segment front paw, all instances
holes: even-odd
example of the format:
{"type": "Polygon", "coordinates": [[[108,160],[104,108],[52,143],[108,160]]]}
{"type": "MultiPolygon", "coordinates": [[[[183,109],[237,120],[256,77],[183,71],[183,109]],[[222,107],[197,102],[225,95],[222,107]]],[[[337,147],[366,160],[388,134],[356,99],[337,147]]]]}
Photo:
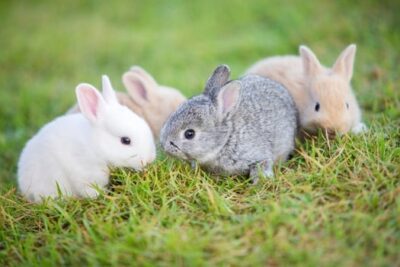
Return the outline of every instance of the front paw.
{"type": "Polygon", "coordinates": [[[357,124],[351,129],[351,132],[354,134],[359,134],[364,132],[368,130],[367,126],[363,123],[361,122],[357,124]]]}
{"type": "Polygon", "coordinates": [[[93,199],[97,198],[100,194],[98,190],[95,188],[91,186],[84,188],[84,190],[83,197],[93,199]]]}
{"type": "Polygon", "coordinates": [[[251,183],[252,185],[256,185],[259,182],[260,178],[267,178],[272,180],[274,178],[274,174],[272,166],[265,169],[262,169],[261,166],[258,165],[258,166],[251,170],[250,175],[251,179],[251,183]]]}
{"type": "Polygon", "coordinates": [[[190,162],[191,168],[192,170],[196,170],[197,168],[197,161],[193,160],[190,162]]]}

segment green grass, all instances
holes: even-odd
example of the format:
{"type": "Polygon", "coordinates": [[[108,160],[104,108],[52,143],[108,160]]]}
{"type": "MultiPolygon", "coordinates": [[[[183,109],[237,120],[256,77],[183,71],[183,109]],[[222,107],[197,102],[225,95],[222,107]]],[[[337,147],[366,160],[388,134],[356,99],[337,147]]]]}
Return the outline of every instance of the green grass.
{"type": "Polygon", "coordinates": [[[1,1],[0,6],[0,181],[0,266],[114,265],[177,266],[221,265],[230,266],[400,266],[400,83],[399,68],[400,26],[399,5],[386,1],[281,1],[210,1],[117,1],[109,2],[71,0],[60,3],[53,1],[1,1]],[[24,143],[45,123],[66,111],[74,102],[74,87],[83,81],[99,85],[101,73],[109,74],[116,88],[122,90],[121,74],[133,64],[141,65],[152,73],[161,83],[177,87],[188,96],[201,92],[207,77],[217,64],[225,63],[231,66],[235,78],[257,60],[268,55],[296,53],[299,44],[307,44],[317,53],[324,64],[331,65],[341,50],[350,43],[357,43],[358,47],[353,85],[369,128],[368,133],[358,136],[344,136],[328,142],[322,136],[298,145],[294,158],[275,169],[276,179],[251,186],[240,177],[219,180],[200,170],[191,170],[188,164],[162,156],[142,174],[115,170],[109,189],[96,200],[49,201],[39,205],[29,204],[17,194],[15,176],[17,159],[24,143]]]}

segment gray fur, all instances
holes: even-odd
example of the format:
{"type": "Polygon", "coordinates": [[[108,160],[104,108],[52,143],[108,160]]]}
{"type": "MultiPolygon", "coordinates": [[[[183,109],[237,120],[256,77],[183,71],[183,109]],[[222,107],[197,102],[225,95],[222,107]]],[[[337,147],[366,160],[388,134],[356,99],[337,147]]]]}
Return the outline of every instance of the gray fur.
{"type": "Polygon", "coordinates": [[[285,160],[294,148],[294,142],[297,131],[297,111],[294,103],[288,91],[280,84],[270,79],[255,75],[247,75],[235,81],[229,81],[230,70],[226,65],[220,65],[209,79],[203,94],[194,97],[183,103],[176,112],[172,114],[164,125],[161,134],[160,142],[163,149],[169,154],[185,160],[198,162],[201,166],[213,172],[231,175],[236,174],[250,175],[255,183],[260,174],[267,176],[273,175],[272,170],[273,163],[278,160],[285,160]],[[221,95],[234,87],[239,90],[239,94],[232,108],[225,112],[221,108],[221,95]],[[195,129],[195,137],[188,141],[184,136],[184,132],[188,129],[195,129]]]}

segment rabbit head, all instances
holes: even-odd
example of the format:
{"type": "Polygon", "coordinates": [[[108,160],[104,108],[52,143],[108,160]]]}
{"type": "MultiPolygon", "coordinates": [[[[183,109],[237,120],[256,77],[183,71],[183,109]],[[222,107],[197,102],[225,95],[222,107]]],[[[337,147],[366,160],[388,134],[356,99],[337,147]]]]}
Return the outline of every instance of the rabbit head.
{"type": "Polygon", "coordinates": [[[356,50],[356,46],[353,44],[349,46],[340,54],[332,68],[326,68],[322,66],[313,52],[305,46],[300,46],[299,50],[303,66],[305,78],[305,86],[309,95],[304,112],[301,123],[306,131],[312,132],[319,128],[324,130],[330,134],[339,133],[345,133],[350,130],[355,121],[359,120],[360,114],[359,108],[350,84],[353,73],[353,67],[356,50]]]}
{"type": "Polygon", "coordinates": [[[105,74],[102,78],[102,95],[91,84],[79,84],[76,89],[76,93],[79,107],[84,117],[88,119],[92,127],[90,139],[98,157],[103,157],[103,159],[108,165],[116,167],[129,167],[138,170],[155,159],[155,147],[151,131],[149,127],[145,121],[126,107],[119,104],[115,92],[112,87],[109,79],[105,74]]]}
{"type": "Polygon", "coordinates": [[[157,139],[162,126],[170,114],[175,111],[180,104],[186,100],[186,99],[180,92],[175,89],[158,85],[154,78],[147,72],[139,66],[135,66],[123,75],[122,80],[132,101],[136,103],[139,107],[141,109],[142,115],[148,123],[157,139]]]}
{"type": "Polygon", "coordinates": [[[230,73],[229,68],[224,65],[220,65],[208,80],[203,94],[194,97],[183,103],[168,119],[162,129],[160,141],[162,147],[167,153],[180,158],[188,160],[196,160],[200,163],[205,162],[219,151],[219,150],[226,142],[229,136],[230,129],[229,124],[226,119],[237,104],[241,85],[239,81],[234,81],[228,82],[230,73]]]}

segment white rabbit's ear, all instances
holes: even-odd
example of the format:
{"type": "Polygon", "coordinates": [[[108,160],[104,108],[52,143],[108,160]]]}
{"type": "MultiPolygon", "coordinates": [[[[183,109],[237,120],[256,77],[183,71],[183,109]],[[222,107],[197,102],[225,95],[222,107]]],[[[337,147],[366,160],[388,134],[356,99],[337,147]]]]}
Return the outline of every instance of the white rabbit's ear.
{"type": "Polygon", "coordinates": [[[213,98],[214,91],[220,88],[226,83],[228,82],[230,75],[230,70],[228,66],[226,65],[219,65],[214,71],[213,73],[209,78],[206,84],[204,94],[209,96],[213,98]]]}
{"type": "Polygon", "coordinates": [[[236,105],[238,101],[241,87],[241,82],[236,80],[229,83],[219,90],[217,98],[218,109],[221,114],[225,114],[233,109],[236,105]]]}
{"type": "Polygon", "coordinates": [[[125,73],[122,78],[123,83],[126,88],[127,91],[130,96],[138,105],[142,106],[147,104],[149,100],[149,88],[148,84],[143,77],[136,73],[131,71],[125,73]]]}
{"type": "Polygon", "coordinates": [[[148,85],[148,89],[150,89],[150,90],[154,88],[154,89],[158,87],[158,84],[151,74],[146,71],[141,67],[139,66],[132,66],[130,69],[130,71],[137,74],[143,78],[144,79],[145,79],[148,85]]]}
{"type": "Polygon", "coordinates": [[[313,76],[318,74],[322,71],[322,67],[318,59],[314,53],[307,47],[303,45],[299,47],[299,51],[303,64],[304,72],[306,76],[313,76]]]}
{"type": "Polygon", "coordinates": [[[77,85],[76,92],[79,107],[82,113],[89,121],[94,122],[98,121],[100,110],[106,105],[102,96],[92,85],[84,83],[77,85]]]}
{"type": "Polygon", "coordinates": [[[333,72],[342,76],[349,81],[351,80],[353,73],[353,69],[356,50],[356,46],[355,44],[351,44],[342,52],[336,61],[333,67],[333,72]]]}
{"type": "Polygon", "coordinates": [[[118,103],[118,98],[117,100],[116,94],[113,88],[112,87],[109,77],[106,75],[102,75],[102,92],[104,99],[107,103],[112,104],[118,103]]]}

